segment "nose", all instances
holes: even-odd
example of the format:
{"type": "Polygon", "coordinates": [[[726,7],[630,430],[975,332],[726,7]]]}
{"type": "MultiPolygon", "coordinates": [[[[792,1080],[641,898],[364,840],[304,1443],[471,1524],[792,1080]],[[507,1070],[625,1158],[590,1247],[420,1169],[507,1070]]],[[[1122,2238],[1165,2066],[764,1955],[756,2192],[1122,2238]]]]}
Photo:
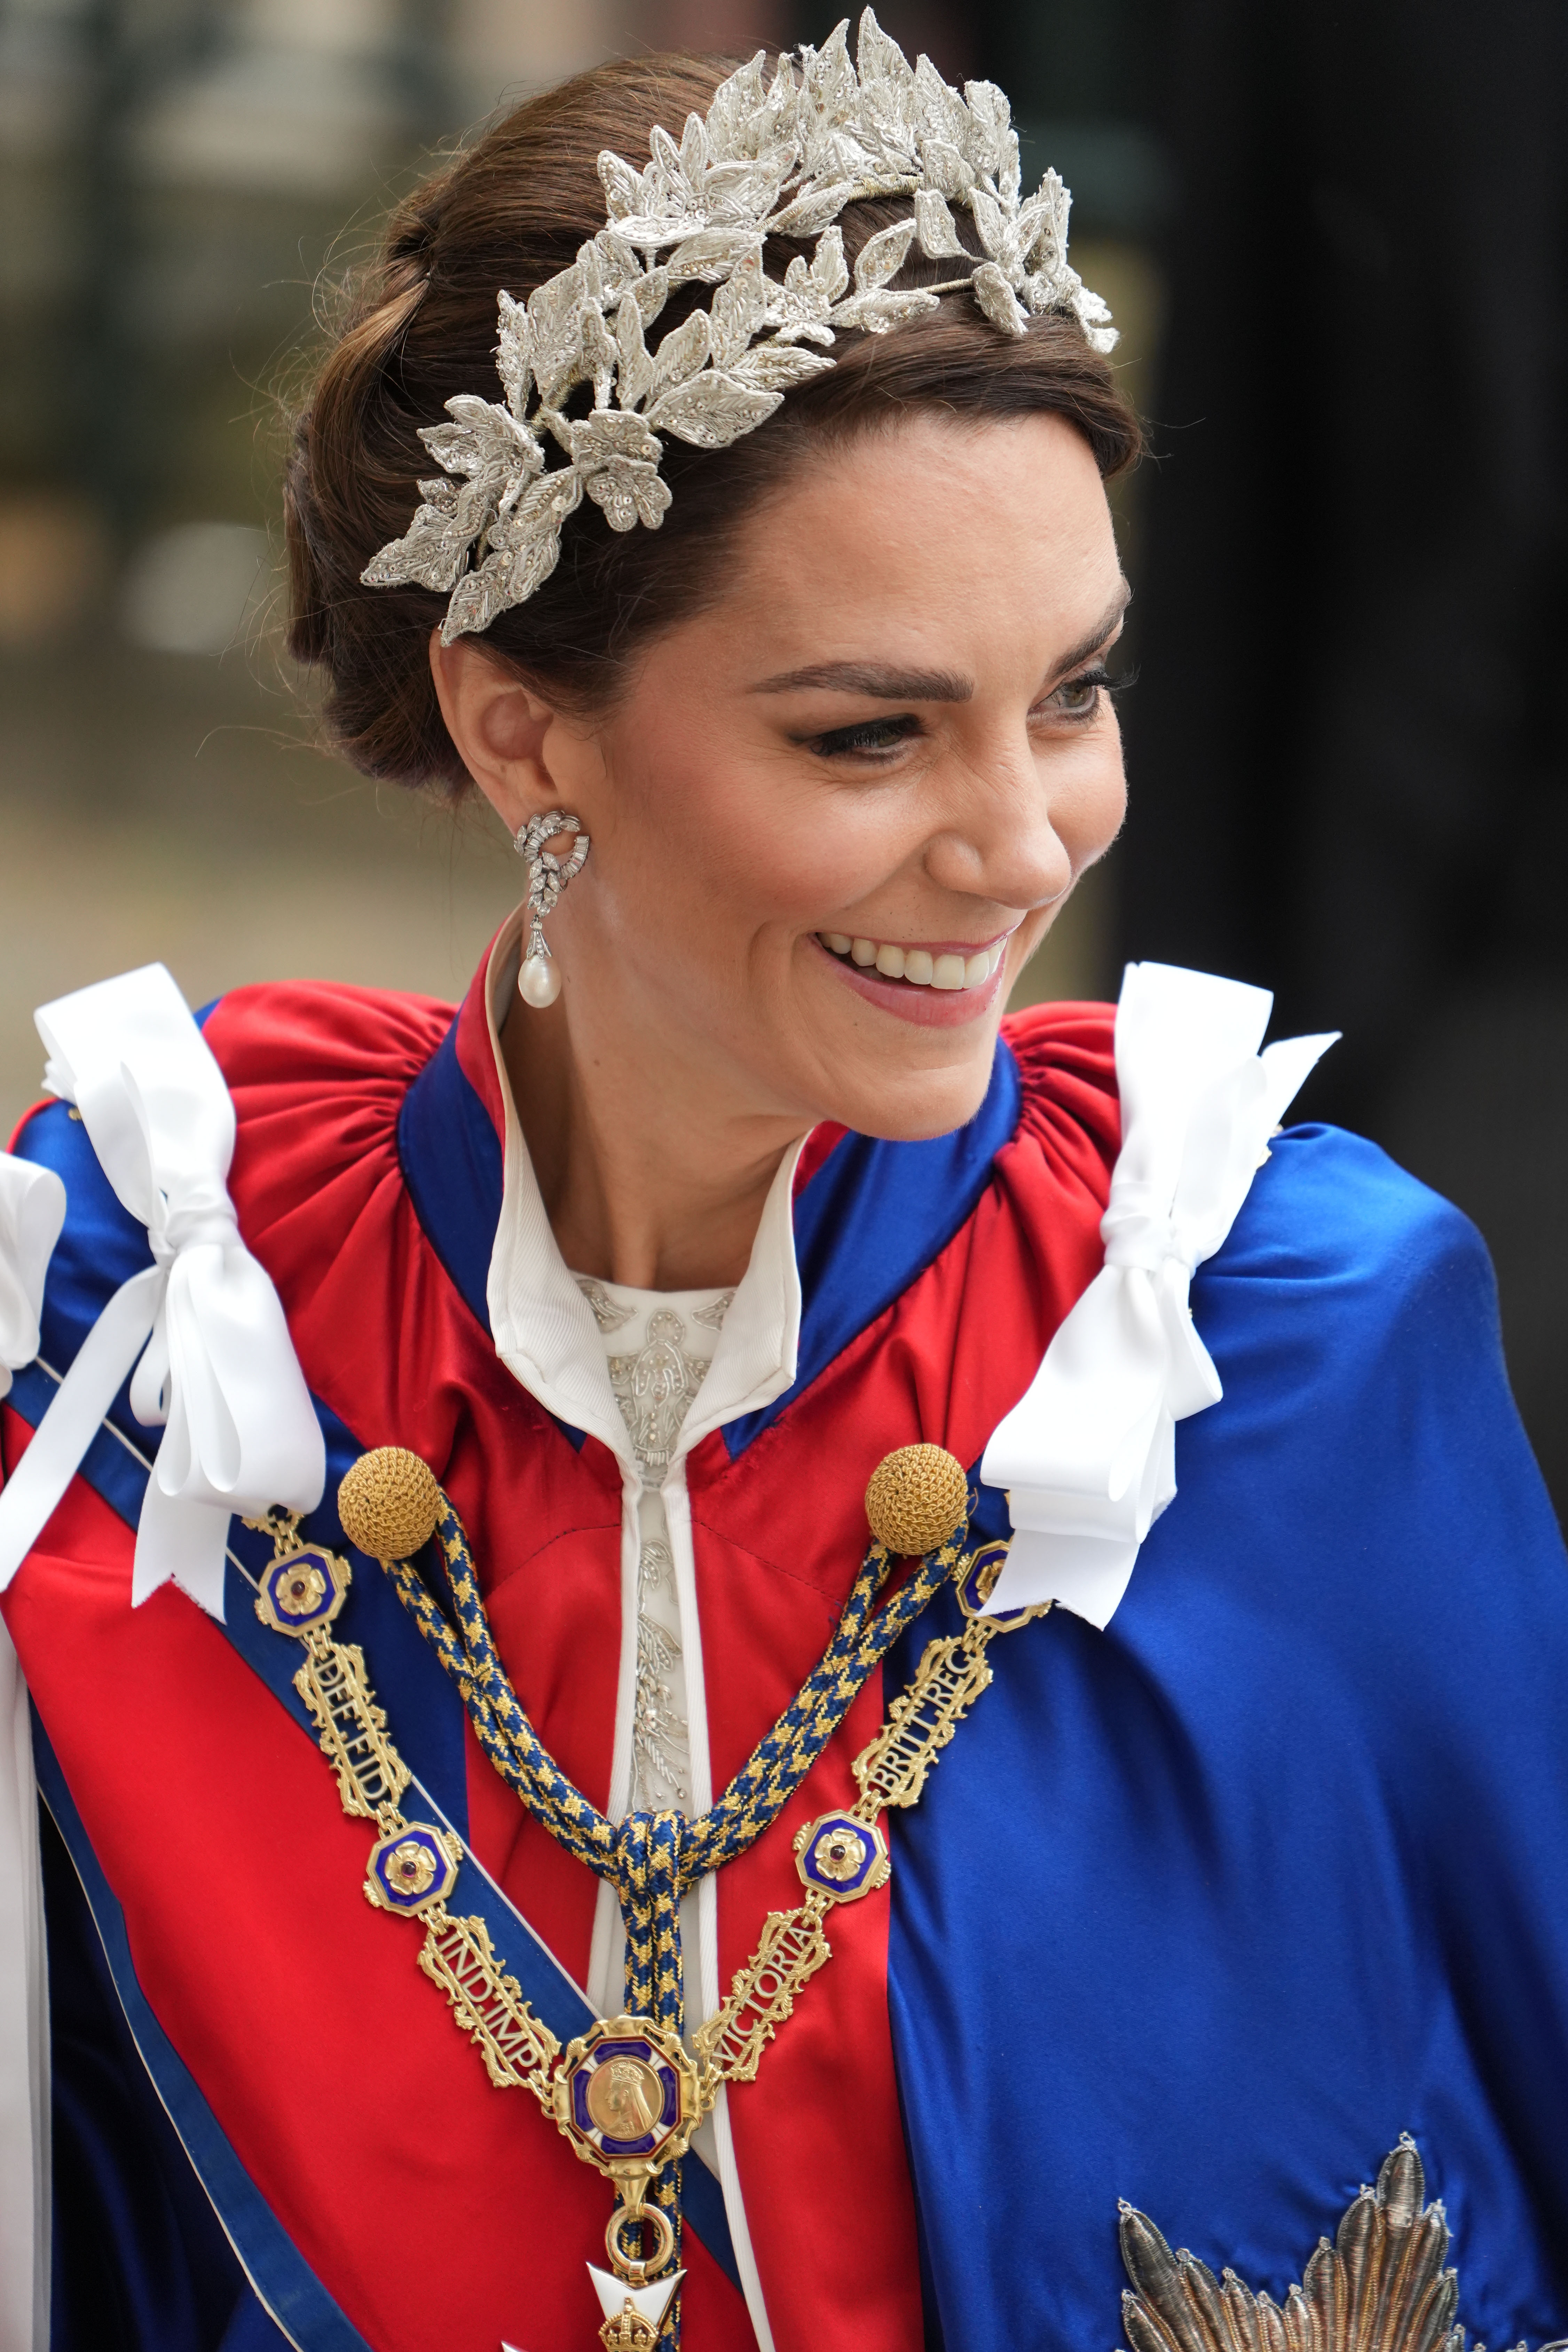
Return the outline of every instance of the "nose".
{"type": "Polygon", "coordinates": [[[1068,892],[1082,862],[1058,825],[1058,802],[1072,795],[1058,761],[1037,756],[1026,732],[947,764],[948,772],[931,780],[936,798],[933,829],[924,848],[924,869],[939,887],[1024,912],[1047,905],[1068,892]]]}

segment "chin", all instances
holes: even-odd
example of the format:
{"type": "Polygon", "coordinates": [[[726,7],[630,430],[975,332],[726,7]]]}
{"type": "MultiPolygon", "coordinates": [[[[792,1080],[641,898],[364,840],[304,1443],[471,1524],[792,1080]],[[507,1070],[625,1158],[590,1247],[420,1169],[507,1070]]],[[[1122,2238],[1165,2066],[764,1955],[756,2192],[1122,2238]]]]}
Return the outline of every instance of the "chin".
{"type": "Polygon", "coordinates": [[[991,1081],[995,1032],[987,1024],[986,1051],[960,1066],[933,1070],[884,1068],[865,1075],[861,1083],[845,1083],[824,1115],[858,1133],[887,1140],[919,1141],[947,1134],[968,1123],[978,1112],[991,1081]]]}

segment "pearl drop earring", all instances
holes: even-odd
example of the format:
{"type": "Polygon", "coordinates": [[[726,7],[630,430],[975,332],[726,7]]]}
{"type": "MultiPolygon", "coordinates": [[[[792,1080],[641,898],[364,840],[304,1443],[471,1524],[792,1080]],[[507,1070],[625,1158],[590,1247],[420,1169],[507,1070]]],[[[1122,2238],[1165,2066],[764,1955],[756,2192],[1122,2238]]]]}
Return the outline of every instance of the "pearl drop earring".
{"type": "Polygon", "coordinates": [[[520,971],[517,989],[524,1003],[537,1009],[552,1004],[561,992],[561,977],[544,937],[542,923],[552,911],[563,888],[584,866],[591,844],[577,817],[559,808],[532,818],[513,835],[514,846],[527,864],[527,899],[531,920],[526,955],[520,971]],[[545,843],[562,833],[576,835],[569,854],[563,857],[546,849],[545,843]]]}

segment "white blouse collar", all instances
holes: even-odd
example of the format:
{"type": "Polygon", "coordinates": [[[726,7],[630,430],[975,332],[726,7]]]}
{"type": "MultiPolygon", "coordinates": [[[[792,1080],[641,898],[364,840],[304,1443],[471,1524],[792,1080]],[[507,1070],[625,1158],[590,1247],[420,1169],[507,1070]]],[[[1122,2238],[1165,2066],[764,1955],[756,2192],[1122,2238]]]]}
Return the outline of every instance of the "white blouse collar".
{"type": "MultiPolygon", "coordinates": [[[[594,1315],[555,1242],[515,1109],[501,1052],[500,1030],[515,992],[525,910],[520,907],[497,936],[485,974],[487,1018],[505,1118],[503,1198],[489,1273],[488,1303],[497,1354],[520,1382],[550,1413],[604,1442],[633,1477],[637,1474],[626,1427],[610,1385],[605,1350],[594,1315]]],[[[672,1474],[699,1440],[719,1427],[766,1405],[790,1386],[795,1377],[801,1305],[793,1230],[794,1178],[801,1144],[785,1152],[767,1196],[748,1266],[725,1317],[712,1362],[682,1427],[672,1474]]]]}

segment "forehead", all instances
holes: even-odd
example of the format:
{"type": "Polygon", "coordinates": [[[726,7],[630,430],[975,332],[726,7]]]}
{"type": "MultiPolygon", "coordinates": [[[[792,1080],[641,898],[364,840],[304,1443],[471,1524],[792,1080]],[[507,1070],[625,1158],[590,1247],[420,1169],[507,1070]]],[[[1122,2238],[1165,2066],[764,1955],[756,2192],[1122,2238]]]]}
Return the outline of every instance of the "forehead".
{"type": "Polygon", "coordinates": [[[797,647],[818,656],[825,638],[873,632],[882,651],[901,634],[984,640],[1001,628],[1008,637],[1061,627],[1080,633],[1109,603],[1118,585],[1119,563],[1109,509],[1093,455],[1082,436],[1059,415],[1038,414],[976,424],[926,415],[858,437],[805,467],[784,493],[750,519],[738,537],[725,604],[728,619],[761,632],[784,668],[797,647]]]}

